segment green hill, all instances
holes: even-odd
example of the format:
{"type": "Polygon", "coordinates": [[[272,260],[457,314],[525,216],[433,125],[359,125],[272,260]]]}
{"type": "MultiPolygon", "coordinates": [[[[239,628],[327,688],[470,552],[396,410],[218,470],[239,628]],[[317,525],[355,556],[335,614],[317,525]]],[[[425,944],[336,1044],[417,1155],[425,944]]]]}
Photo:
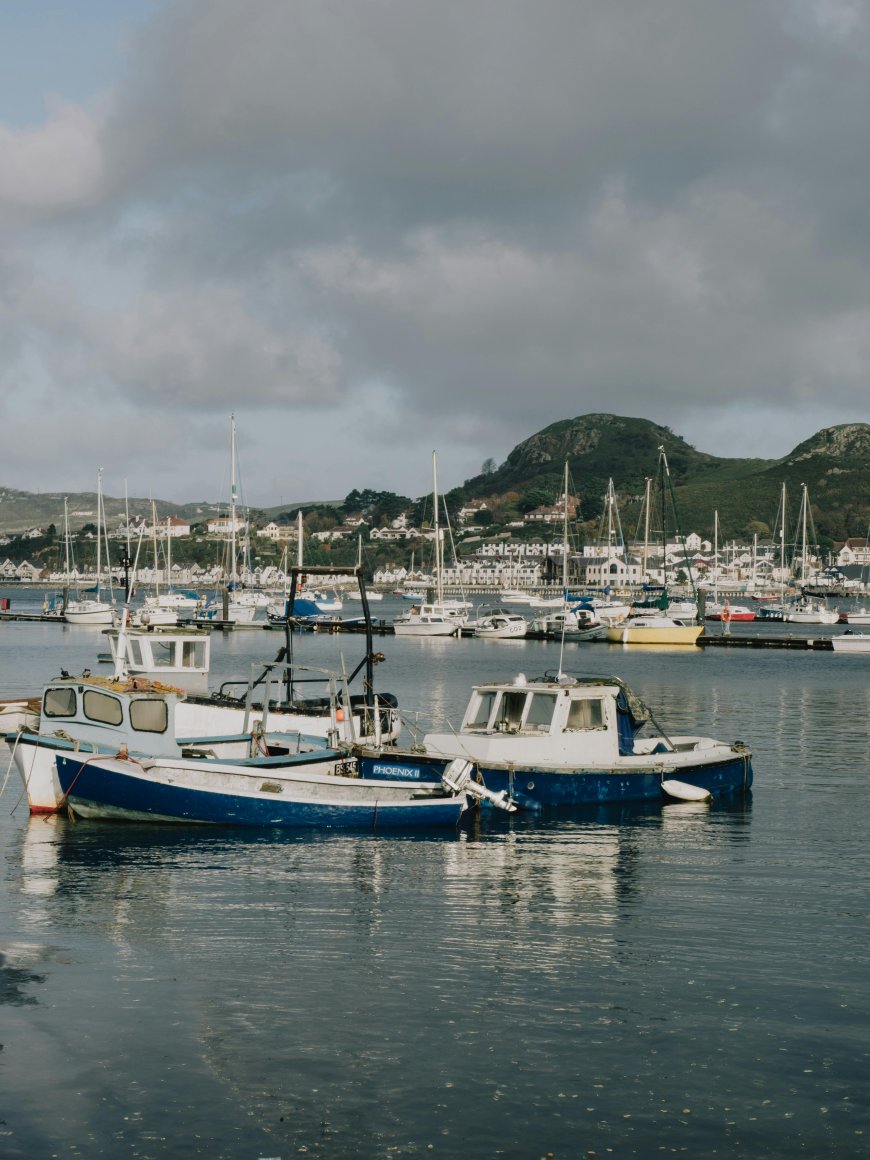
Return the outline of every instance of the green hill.
{"type": "Polygon", "coordinates": [[[599,519],[608,479],[612,478],[618,495],[624,531],[631,535],[639,516],[646,478],[656,474],[659,447],[665,447],[682,529],[712,535],[714,512],[718,510],[722,537],[746,538],[773,528],[784,482],[793,519],[797,511],[802,483],[807,485],[817,532],[825,539],[864,535],[870,521],[870,424],[850,424],[824,429],[779,460],[728,458],[701,453],[669,429],[645,420],[605,414],[592,414],[554,423],[516,446],[497,470],[470,479],[452,495],[464,499],[498,498],[547,493],[552,503],[561,492],[566,458],[573,492],[581,497],[581,518],[589,522],[599,519]]]}

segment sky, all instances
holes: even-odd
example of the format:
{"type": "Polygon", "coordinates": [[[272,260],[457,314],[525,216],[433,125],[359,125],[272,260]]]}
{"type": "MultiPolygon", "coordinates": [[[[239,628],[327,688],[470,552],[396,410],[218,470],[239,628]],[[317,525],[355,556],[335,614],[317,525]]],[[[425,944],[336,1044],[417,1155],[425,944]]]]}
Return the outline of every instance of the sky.
{"type": "Polygon", "coordinates": [[[235,414],[244,500],[256,507],[338,497],[365,486],[417,497],[431,489],[431,451],[437,450],[441,489],[455,487],[550,423],[598,411],[650,419],[713,455],[779,458],[824,426],[870,420],[870,2],[861,0],[358,0],[36,0],[0,4],[0,485],[32,491],[92,491],[101,467],[105,492],[185,502],[228,497],[230,414],[235,414]]]}

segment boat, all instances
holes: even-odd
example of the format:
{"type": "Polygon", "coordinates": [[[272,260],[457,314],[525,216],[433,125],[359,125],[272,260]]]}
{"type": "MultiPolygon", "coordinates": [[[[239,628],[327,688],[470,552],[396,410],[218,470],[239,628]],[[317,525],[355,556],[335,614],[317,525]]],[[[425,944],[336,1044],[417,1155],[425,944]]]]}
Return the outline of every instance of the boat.
{"type": "Polygon", "coordinates": [[[502,589],[498,597],[501,604],[507,605],[530,606],[532,599],[532,594],[523,590],[515,589],[502,589]]]}
{"type": "Polygon", "coordinates": [[[469,604],[465,601],[445,600],[442,583],[442,559],[443,547],[439,522],[439,500],[437,484],[437,457],[434,451],[432,457],[433,481],[433,521],[435,558],[434,565],[435,592],[433,601],[418,599],[409,610],[396,618],[392,624],[396,636],[431,637],[436,636],[458,636],[468,617],[469,604]]]}
{"type": "Polygon", "coordinates": [[[862,633],[854,633],[848,631],[831,637],[834,652],[853,653],[870,653],[870,634],[862,633]]]}
{"type": "Polygon", "coordinates": [[[744,742],[725,742],[702,736],[672,736],[662,730],[643,701],[617,676],[575,678],[560,671],[529,680],[522,672],[511,680],[487,682],[473,687],[459,731],[427,732],[419,750],[361,753],[361,763],[366,774],[418,781],[440,777],[443,762],[460,757],[473,763],[478,781],[491,793],[504,792],[521,808],[536,810],[550,806],[639,801],[664,801],[685,786],[687,798],[701,791],[714,797],[749,790],[753,777],[751,754],[744,742]]]}
{"type": "Polygon", "coordinates": [[[258,705],[254,700],[257,683],[250,680],[240,727],[199,735],[187,734],[193,717],[185,712],[188,696],[179,688],[138,677],[62,676],[48,684],[42,694],[39,728],[29,723],[6,737],[34,813],[51,813],[69,806],[78,816],[271,825],[355,825],[373,826],[455,824],[467,804],[467,795],[481,797],[458,765],[443,772],[449,780],[433,793],[394,792],[396,787],[361,778],[353,751],[354,742],[344,725],[355,714],[351,702],[340,693],[347,679],[330,674],[326,736],[288,728],[273,712],[272,682],[281,680],[291,666],[277,662],[267,666],[268,679],[258,705]]]}
{"type": "Polygon", "coordinates": [[[791,623],[832,625],[838,623],[840,616],[839,611],[829,608],[825,602],[819,599],[811,597],[805,597],[788,607],[787,618],[791,623]]]}
{"type": "Polygon", "coordinates": [[[588,641],[602,641],[607,639],[607,630],[609,625],[599,618],[595,610],[587,607],[576,607],[573,613],[575,620],[573,627],[566,624],[562,632],[565,641],[583,642],[588,641]]]}
{"type": "Polygon", "coordinates": [[[704,631],[703,625],[687,624],[672,617],[648,615],[644,616],[630,617],[621,623],[608,627],[606,631],[606,638],[609,643],[654,645],[695,645],[704,631]]]}
{"type": "Polygon", "coordinates": [[[436,603],[427,603],[419,602],[411,607],[409,611],[396,619],[393,625],[395,636],[458,636],[463,626],[464,618],[449,615],[436,603]]]}
{"type": "Polygon", "coordinates": [[[481,609],[481,613],[473,624],[467,624],[466,628],[471,627],[473,636],[478,638],[491,639],[520,639],[526,636],[528,625],[526,619],[518,614],[502,608],[494,608],[489,610],[481,609]]]}
{"type": "MultiPolygon", "coordinates": [[[[73,599],[66,599],[63,608],[63,617],[67,623],[79,625],[103,625],[116,623],[117,611],[113,602],[102,599],[102,565],[101,554],[104,529],[104,522],[102,492],[102,469],[99,469],[97,481],[97,523],[96,546],[96,583],[94,588],[88,590],[84,596],[80,593],[73,599]]],[[[68,500],[64,499],[65,542],[67,554],[66,561],[66,575],[70,575],[70,535],[68,519],[68,500]]]]}
{"type": "Polygon", "coordinates": [[[386,829],[405,827],[457,825],[476,790],[470,779],[470,766],[451,765],[437,785],[414,786],[361,778],[355,758],[335,740],[269,731],[267,703],[258,721],[249,716],[241,732],[190,738],[178,737],[175,722],[176,708],[185,695],[180,690],[139,679],[89,678],[61,678],[48,684],[42,698],[42,716],[71,734],[69,740],[57,734],[41,742],[54,756],[58,803],[79,818],[253,826],[386,829]]]}
{"type": "Polygon", "coordinates": [[[865,625],[870,624],[870,609],[862,608],[851,611],[840,611],[839,616],[839,622],[851,625],[865,625]]]}
{"type": "Polygon", "coordinates": [[[753,622],[756,617],[756,611],[748,606],[739,604],[733,604],[727,599],[721,603],[717,602],[706,605],[705,612],[705,620],[718,621],[726,623],[733,621],[740,622],[753,622]]]}

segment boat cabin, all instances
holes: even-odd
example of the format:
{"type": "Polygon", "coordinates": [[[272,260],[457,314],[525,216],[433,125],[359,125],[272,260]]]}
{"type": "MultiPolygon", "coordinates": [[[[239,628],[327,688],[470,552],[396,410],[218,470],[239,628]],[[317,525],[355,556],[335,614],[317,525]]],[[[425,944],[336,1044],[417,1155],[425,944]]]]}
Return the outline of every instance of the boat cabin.
{"type": "Polygon", "coordinates": [[[86,678],[62,678],[47,685],[43,692],[41,708],[41,731],[54,731],[60,735],[67,734],[77,742],[89,743],[103,749],[119,749],[124,744],[129,751],[146,752],[155,756],[178,756],[180,749],[175,737],[174,710],[182,693],[163,687],[157,690],[144,680],[114,680],[90,676],[86,678]]]}
{"type": "MultiPolygon", "coordinates": [[[[184,629],[171,626],[153,625],[141,628],[127,628],[124,634],[125,644],[124,669],[130,675],[165,682],[192,694],[203,695],[208,693],[210,653],[210,634],[204,629],[184,629]]],[[[110,630],[106,633],[110,642],[113,662],[117,664],[120,634],[117,630],[110,630]]]]}
{"type": "Polygon", "coordinates": [[[461,754],[473,760],[491,763],[576,767],[578,760],[590,764],[610,763],[619,757],[652,751],[661,738],[638,739],[637,735],[650,716],[644,704],[617,678],[599,678],[591,680],[562,679],[530,681],[521,673],[511,682],[495,682],[473,688],[459,733],[427,734],[423,742],[429,752],[461,754]]]}

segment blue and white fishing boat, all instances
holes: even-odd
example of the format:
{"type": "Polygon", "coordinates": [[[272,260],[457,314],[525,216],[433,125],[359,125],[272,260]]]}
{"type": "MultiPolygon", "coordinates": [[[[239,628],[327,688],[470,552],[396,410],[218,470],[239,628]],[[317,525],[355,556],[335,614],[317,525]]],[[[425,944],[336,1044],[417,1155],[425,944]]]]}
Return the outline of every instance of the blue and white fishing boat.
{"type": "Polygon", "coordinates": [[[752,783],[751,753],[742,742],[728,743],[701,736],[670,736],[658,727],[649,708],[617,677],[575,678],[559,673],[529,680],[522,674],[509,681],[496,681],[474,687],[459,731],[426,733],[420,751],[362,752],[363,775],[425,780],[439,777],[444,762],[460,757],[472,763],[476,779],[491,792],[504,792],[521,807],[535,809],[559,805],[708,798],[749,789],[752,783]]]}
{"type": "Polygon", "coordinates": [[[225,825],[346,827],[372,829],[456,825],[473,797],[486,793],[471,783],[469,762],[459,762],[443,767],[441,780],[424,785],[363,778],[350,746],[339,741],[343,712],[338,697],[333,710],[334,730],[326,737],[270,730],[268,690],[256,720],[246,711],[244,729],[236,733],[180,738],[175,715],[184,694],[179,690],[140,678],[62,677],[47,686],[42,697],[41,730],[33,735],[26,729],[8,739],[30,795],[30,780],[54,777],[54,784],[38,790],[53,800],[52,809],[67,808],[80,817],[119,820],[208,823],[225,825]]]}

